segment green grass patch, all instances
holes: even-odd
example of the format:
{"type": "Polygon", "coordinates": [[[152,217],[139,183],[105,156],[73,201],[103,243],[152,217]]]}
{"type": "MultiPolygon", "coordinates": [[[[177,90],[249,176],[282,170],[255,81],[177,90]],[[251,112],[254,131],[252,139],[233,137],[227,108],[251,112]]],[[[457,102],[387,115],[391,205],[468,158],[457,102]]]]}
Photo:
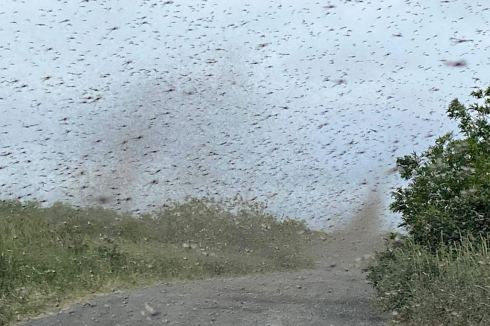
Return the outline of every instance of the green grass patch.
{"type": "Polygon", "coordinates": [[[435,253],[430,251],[426,247],[415,244],[411,238],[394,234],[388,239],[387,250],[376,255],[374,261],[370,264],[368,279],[376,289],[377,295],[376,305],[382,311],[393,314],[391,320],[393,324],[412,325],[459,325],[463,326],[480,325],[490,325],[490,257],[488,251],[489,239],[462,237],[461,244],[457,245],[441,245],[435,253]]]}
{"type": "Polygon", "coordinates": [[[129,289],[174,280],[185,280],[304,269],[314,267],[314,259],[307,255],[306,249],[311,232],[303,222],[292,220],[279,220],[254,205],[242,208],[235,214],[210,200],[189,199],[183,203],[175,203],[163,210],[135,218],[102,208],[87,208],[81,209],[58,203],[44,209],[34,202],[0,201],[0,324],[8,324],[25,317],[38,315],[50,307],[59,307],[69,302],[120,289],[129,289]]]}

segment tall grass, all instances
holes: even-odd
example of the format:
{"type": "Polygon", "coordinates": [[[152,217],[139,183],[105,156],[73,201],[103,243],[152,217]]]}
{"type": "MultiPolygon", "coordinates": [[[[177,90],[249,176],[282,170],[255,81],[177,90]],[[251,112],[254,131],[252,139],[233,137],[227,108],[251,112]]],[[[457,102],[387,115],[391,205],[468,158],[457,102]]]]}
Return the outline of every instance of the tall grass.
{"type": "Polygon", "coordinates": [[[460,244],[451,246],[441,245],[437,251],[433,253],[424,247],[416,244],[408,237],[397,239],[393,236],[389,241],[387,251],[377,254],[369,269],[370,273],[368,278],[376,289],[377,295],[376,305],[383,311],[392,313],[392,320],[393,324],[414,325],[459,325],[463,326],[480,325],[490,325],[490,258],[488,250],[490,240],[486,238],[480,238],[462,237],[460,244]]]}
{"type": "Polygon", "coordinates": [[[291,220],[280,221],[258,209],[251,206],[233,214],[211,201],[191,199],[186,202],[174,205],[164,210],[145,215],[138,219],[101,208],[79,209],[59,203],[44,209],[34,202],[0,201],[0,325],[7,324],[22,317],[36,315],[48,307],[58,307],[71,300],[82,299],[95,293],[103,293],[171,280],[195,279],[308,268],[314,265],[312,258],[304,253],[309,231],[304,223],[291,220]]]}

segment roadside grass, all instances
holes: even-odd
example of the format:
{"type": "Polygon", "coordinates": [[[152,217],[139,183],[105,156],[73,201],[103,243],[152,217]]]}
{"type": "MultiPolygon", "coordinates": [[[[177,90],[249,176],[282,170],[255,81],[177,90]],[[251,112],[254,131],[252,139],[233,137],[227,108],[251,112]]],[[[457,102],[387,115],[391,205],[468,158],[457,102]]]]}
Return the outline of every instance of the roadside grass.
{"type": "Polygon", "coordinates": [[[439,248],[436,253],[432,253],[424,247],[415,244],[410,238],[393,233],[387,240],[387,251],[376,254],[370,265],[368,279],[374,287],[377,293],[376,306],[382,311],[391,313],[391,323],[405,325],[441,325],[454,326],[490,325],[490,256],[488,250],[490,242],[488,238],[478,238],[462,237],[461,244],[452,246],[444,245],[439,248]]]}
{"type": "Polygon", "coordinates": [[[312,233],[303,222],[288,219],[280,220],[251,204],[234,214],[211,200],[189,199],[182,203],[175,203],[164,210],[134,218],[128,215],[121,215],[111,210],[100,208],[87,208],[81,209],[58,203],[45,209],[34,202],[0,201],[0,325],[12,324],[26,317],[33,317],[50,308],[61,307],[67,303],[88,298],[96,294],[107,293],[121,289],[128,289],[175,280],[187,280],[314,268],[314,258],[309,256],[307,250],[309,237],[312,233]]]}

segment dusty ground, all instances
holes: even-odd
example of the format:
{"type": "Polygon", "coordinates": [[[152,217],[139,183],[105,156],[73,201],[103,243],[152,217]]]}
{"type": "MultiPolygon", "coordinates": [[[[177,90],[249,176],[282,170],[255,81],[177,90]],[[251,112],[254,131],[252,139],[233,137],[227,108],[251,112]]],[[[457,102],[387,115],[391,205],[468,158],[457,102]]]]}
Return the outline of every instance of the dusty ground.
{"type": "Polygon", "coordinates": [[[383,319],[374,310],[371,306],[373,292],[361,270],[363,264],[362,257],[379,248],[381,243],[376,217],[376,206],[367,204],[366,207],[343,232],[327,236],[318,233],[312,238],[311,249],[318,259],[318,268],[314,270],[225,279],[216,279],[163,284],[158,286],[97,297],[86,303],[79,303],[41,319],[26,321],[23,326],[52,326],[59,325],[74,326],[97,325],[178,325],[189,326],[200,325],[295,326],[302,325],[329,326],[384,325],[383,319]]]}

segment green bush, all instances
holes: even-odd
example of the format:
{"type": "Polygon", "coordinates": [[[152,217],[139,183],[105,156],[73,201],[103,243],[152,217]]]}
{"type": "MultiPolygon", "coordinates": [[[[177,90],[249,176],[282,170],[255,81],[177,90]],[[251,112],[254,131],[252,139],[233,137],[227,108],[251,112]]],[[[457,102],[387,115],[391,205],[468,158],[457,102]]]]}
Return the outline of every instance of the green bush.
{"type": "Polygon", "coordinates": [[[386,250],[375,254],[374,259],[368,268],[368,274],[367,279],[375,289],[377,294],[377,306],[384,312],[399,311],[406,307],[412,298],[411,285],[425,275],[438,275],[437,267],[426,255],[422,256],[412,238],[398,233],[392,233],[386,239],[386,250]]]}
{"type": "Polygon", "coordinates": [[[461,138],[456,140],[453,133],[448,133],[436,140],[435,144],[420,154],[414,153],[397,159],[397,165],[401,177],[410,183],[405,188],[399,187],[393,194],[394,200],[390,206],[391,211],[402,214],[402,222],[399,226],[408,231],[407,235],[392,233],[386,240],[386,251],[376,253],[368,268],[368,278],[377,293],[376,305],[383,311],[393,313],[393,321],[409,325],[490,325],[490,267],[490,259],[487,251],[490,227],[490,126],[489,122],[490,106],[490,86],[486,90],[475,91],[470,94],[478,100],[482,100],[483,104],[474,103],[467,108],[456,99],[451,102],[447,111],[449,118],[458,121],[461,138]]]}
{"type": "Polygon", "coordinates": [[[406,188],[399,187],[393,194],[394,199],[389,208],[394,212],[401,213],[403,222],[399,226],[406,228],[415,242],[436,250],[440,243],[451,244],[458,243],[462,235],[485,236],[489,234],[490,224],[490,128],[489,120],[490,108],[490,86],[485,90],[472,91],[471,95],[478,100],[482,100],[483,104],[474,103],[467,108],[456,99],[451,102],[447,110],[448,118],[459,121],[459,127],[464,138],[458,139],[450,132],[438,138],[433,146],[421,154],[413,153],[397,159],[397,164],[401,177],[410,182],[406,188]]]}
{"type": "Polygon", "coordinates": [[[369,269],[368,279],[375,288],[377,294],[376,305],[381,311],[392,313],[391,321],[405,325],[429,326],[436,325],[460,326],[475,325],[490,325],[490,256],[488,252],[489,239],[484,238],[462,237],[458,244],[450,245],[441,244],[434,253],[425,246],[416,244],[410,237],[402,237],[397,241],[397,234],[387,240],[387,251],[377,254],[369,269]]]}

